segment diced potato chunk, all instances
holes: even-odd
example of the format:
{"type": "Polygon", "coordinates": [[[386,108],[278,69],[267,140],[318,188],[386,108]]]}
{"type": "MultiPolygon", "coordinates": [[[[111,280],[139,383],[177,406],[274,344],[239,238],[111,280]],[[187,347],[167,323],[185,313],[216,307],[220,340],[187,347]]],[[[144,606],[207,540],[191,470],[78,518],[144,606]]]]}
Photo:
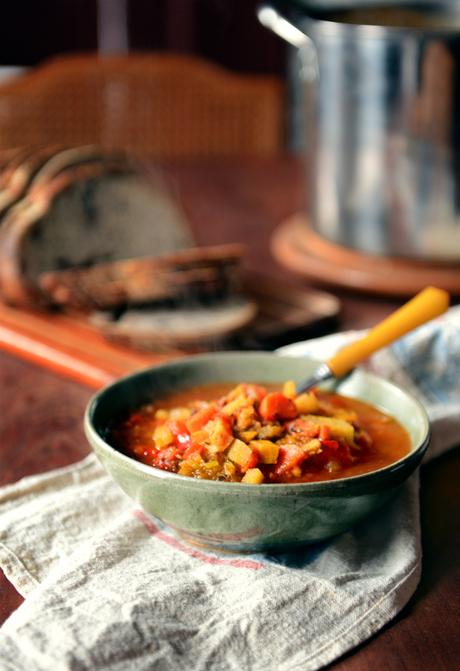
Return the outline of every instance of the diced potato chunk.
{"type": "Polygon", "coordinates": [[[245,394],[245,385],[243,384],[239,384],[231,390],[227,395],[227,399],[230,401],[240,396],[245,394]]]}
{"type": "Polygon", "coordinates": [[[331,433],[334,438],[341,438],[350,444],[354,442],[354,429],[353,425],[343,419],[332,417],[327,417],[315,415],[308,415],[304,418],[313,423],[321,426],[322,425],[329,427],[331,433]]]}
{"type": "Polygon", "coordinates": [[[299,414],[310,414],[314,413],[318,411],[319,407],[318,401],[316,397],[313,393],[303,393],[293,400],[299,414]]]}
{"type": "Polygon", "coordinates": [[[247,470],[241,481],[242,482],[248,484],[261,484],[264,479],[263,473],[257,468],[252,468],[247,470]]]}
{"type": "Polygon", "coordinates": [[[235,463],[234,465],[231,461],[227,460],[224,464],[223,469],[224,469],[224,473],[227,477],[231,477],[235,474],[236,470],[235,463]]]}
{"type": "Polygon", "coordinates": [[[284,430],[282,426],[278,424],[267,424],[269,425],[262,426],[258,433],[258,437],[261,439],[267,439],[279,437],[283,434],[284,430]]]}
{"type": "Polygon", "coordinates": [[[179,475],[193,476],[198,470],[202,468],[204,464],[203,460],[199,454],[192,454],[189,458],[182,462],[178,471],[179,475]]]}
{"type": "Polygon", "coordinates": [[[250,447],[255,449],[259,455],[261,462],[265,464],[274,464],[277,462],[279,451],[279,446],[268,440],[254,440],[250,442],[250,447]]]}
{"type": "Polygon", "coordinates": [[[225,415],[229,416],[236,413],[236,411],[245,406],[249,405],[249,399],[245,396],[241,395],[227,403],[221,410],[225,415]]]}
{"type": "Polygon", "coordinates": [[[164,420],[168,418],[169,416],[169,412],[165,409],[159,409],[155,411],[154,418],[158,420],[164,420]]]}
{"type": "Polygon", "coordinates": [[[231,461],[244,468],[248,462],[252,455],[252,449],[245,443],[239,439],[235,439],[232,444],[227,454],[228,457],[231,461]]]}
{"type": "Polygon", "coordinates": [[[237,415],[236,423],[236,427],[240,430],[248,430],[254,422],[256,415],[255,410],[253,406],[247,406],[242,408],[241,408],[237,415]]]}
{"type": "Polygon", "coordinates": [[[216,477],[220,471],[220,465],[218,461],[216,460],[211,460],[207,462],[206,462],[204,466],[204,469],[207,475],[211,477],[216,477]]]}
{"type": "Polygon", "coordinates": [[[174,436],[172,432],[167,425],[161,425],[156,427],[153,434],[153,438],[156,446],[159,450],[171,444],[174,440],[174,436]]]}
{"type": "Polygon", "coordinates": [[[242,440],[248,443],[257,436],[258,432],[257,430],[248,430],[244,431],[241,431],[239,435],[242,440]]]}
{"type": "Polygon", "coordinates": [[[219,417],[211,421],[206,425],[205,429],[209,434],[211,444],[215,447],[215,451],[223,451],[231,444],[233,437],[230,427],[227,423],[229,420],[219,417]]]}
{"type": "Polygon", "coordinates": [[[291,380],[284,383],[282,390],[283,395],[293,400],[295,399],[296,395],[296,386],[294,381],[291,380]]]}
{"type": "Polygon", "coordinates": [[[198,444],[204,443],[209,440],[209,434],[204,430],[199,430],[192,433],[191,436],[193,443],[198,444]]]}

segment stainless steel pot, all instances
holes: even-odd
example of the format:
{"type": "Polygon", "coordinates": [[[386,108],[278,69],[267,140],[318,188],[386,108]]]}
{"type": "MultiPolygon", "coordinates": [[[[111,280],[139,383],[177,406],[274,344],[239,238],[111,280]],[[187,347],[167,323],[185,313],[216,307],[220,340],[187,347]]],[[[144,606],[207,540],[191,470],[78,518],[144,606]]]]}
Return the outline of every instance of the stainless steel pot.
{"type": "Polygon", "coordinates": [[[460,262],[460,2],[445,3],[440,0],[432,7],[409,4],[405,6],[341,10],[332,14],[308,10],[306,3],[275,0],[258,8],[260,21],[299,49],[299,75],[303,84],[308,166],[309,217],[314,230],[327,240],[368,253],[429,261],[460,262]]]}

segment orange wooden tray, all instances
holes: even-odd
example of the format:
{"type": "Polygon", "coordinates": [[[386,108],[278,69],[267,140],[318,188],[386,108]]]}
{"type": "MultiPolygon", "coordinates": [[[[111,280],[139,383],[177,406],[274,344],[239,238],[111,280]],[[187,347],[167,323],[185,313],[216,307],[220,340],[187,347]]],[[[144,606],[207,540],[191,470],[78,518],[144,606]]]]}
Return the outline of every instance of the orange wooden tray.
{"type": "Polygon", "coordinates": [[[110,342],[81,319],[61,315],[19,310],[0,303],[0,348],[31,362],[50,369],[91,387],[98,388],[118,377],[143,367],[163,361],[182,354],[182,352],[172,350],[164,354],[139,352],[110,342]]]}
{"type": "MultiPolygon", "coordinates": [[[[188,352],[172,348],[162,352],[145,352],[108,340],[82,317],[18,309],[0,303],[0,348],[26,360],[51,370],[93,388],[99,388],[121,376],[142,368],[182,356],[188,352]]],[[[246,293],[259,303],[259,315],[254,324],[229,342],[227,346],[246,349],[271,348],[289,341],[323,333],[330,329],[339,313],[340,305],[338,300],[328,293],[311,289],[300,289],[276,280],[252,278],[246,293]]]]}

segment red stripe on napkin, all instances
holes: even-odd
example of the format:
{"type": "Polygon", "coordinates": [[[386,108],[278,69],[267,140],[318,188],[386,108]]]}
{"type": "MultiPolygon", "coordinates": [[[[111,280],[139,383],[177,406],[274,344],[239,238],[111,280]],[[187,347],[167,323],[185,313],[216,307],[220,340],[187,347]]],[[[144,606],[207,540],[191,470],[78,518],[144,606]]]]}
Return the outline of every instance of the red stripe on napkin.
{"type": "Polygon", "coordinates": [[[138,520],[143,523],[148,531],[159,539],[173,547],[201,561],[216,565],[227,565],[238,568],[242,568],[256,570],[263,568],[263,564],[254,560],[246,559],[226,559],[207,554],[201,551],[186,545],[174,537],[161,530],[148,518],[146,514],[139,510],[136,510],[132,512],[138,520]]]}

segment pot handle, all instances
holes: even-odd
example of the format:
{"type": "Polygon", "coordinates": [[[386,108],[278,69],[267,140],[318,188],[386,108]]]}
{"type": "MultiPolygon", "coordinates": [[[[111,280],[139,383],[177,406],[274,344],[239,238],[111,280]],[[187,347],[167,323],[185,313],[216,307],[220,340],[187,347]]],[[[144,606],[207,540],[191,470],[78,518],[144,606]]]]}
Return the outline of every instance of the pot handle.
{"type": "Polygon", "coordinates": [[[293,46],[298,48],[301,61],[301,76],[304,81],[308,82],[312,82],[318,79],[318,63],[316,49],[312,39],[296,26],[287,18],[272,4],[264,3],[257,8],[257,15],[260,22],[263,26],[269,29],[287,42],[293,46]]]}
{"type": "Polygon", "coordinates": [[[294,47],[300,48],[311,42],[310,38],[283,15],[272,4],[264,3],[257,8],[257,16],[261,24],[265,27],[269,29],[294,47]]]}

